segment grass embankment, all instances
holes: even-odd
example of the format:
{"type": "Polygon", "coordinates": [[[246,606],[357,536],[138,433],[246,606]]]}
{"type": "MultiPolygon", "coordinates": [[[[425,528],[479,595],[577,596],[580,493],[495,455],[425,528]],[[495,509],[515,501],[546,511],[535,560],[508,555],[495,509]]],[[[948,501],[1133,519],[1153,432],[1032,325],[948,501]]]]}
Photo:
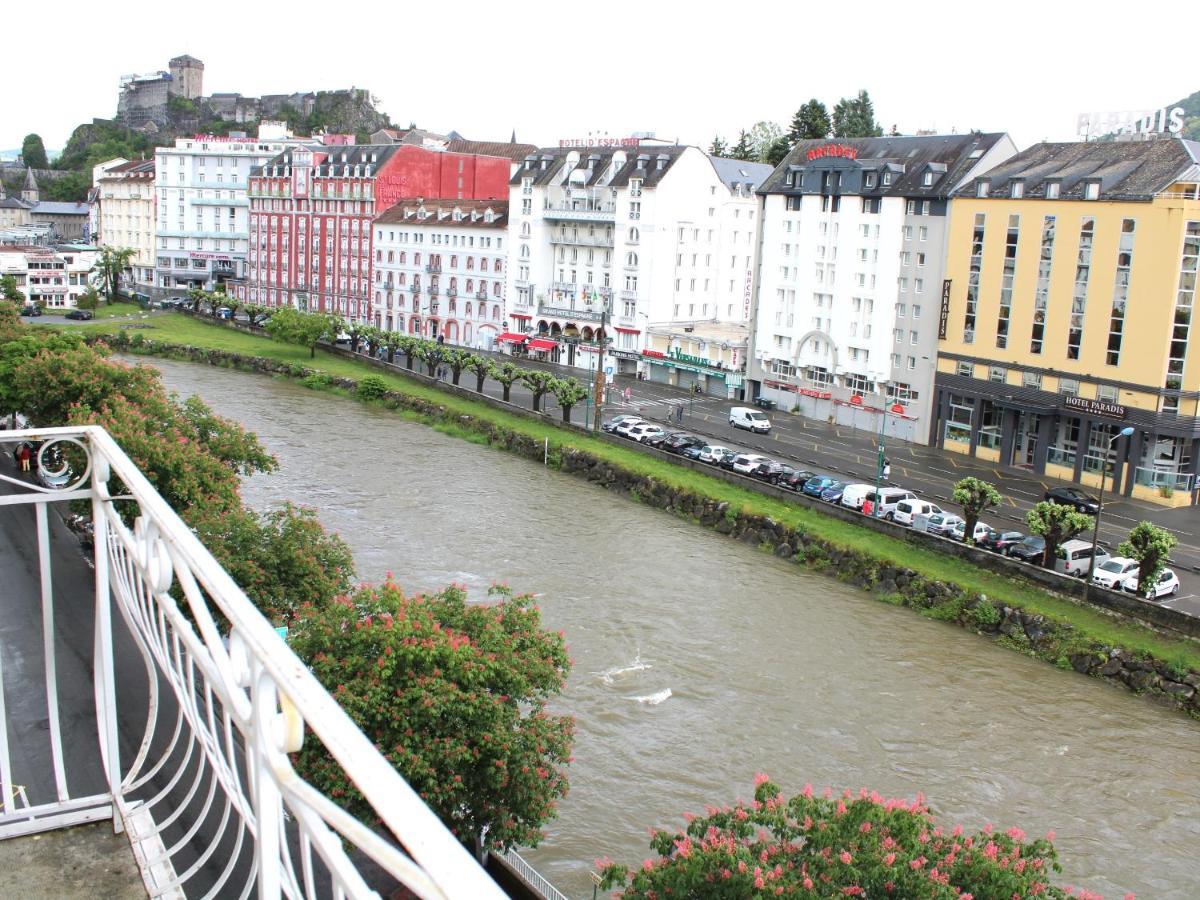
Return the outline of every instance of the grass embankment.
{"type": "MultiPolygon", "coordinates": [[[[721,501],[746,514],[765,516],[845,548],[857,550],[892,564],[913,569],[929,579],[954,583],[968,591],[985,594],[992,600],[1073,625],[1082,636],[1113,646],[1147,653],[1170,664],[1200,670],[1200,644],[1183,639],[1171,639],[1138,624],[1121,620],[1049,593],[1039,586],[977,568],[971,563],[827,516],[816,510],[770,497],[639,452],[509,413],[367,365],[318,350],[314,359],[305,348],[283,344],[179,314],[157,316],[136,330],[146,338],[261,357],[318,370],[332,376],[358,378],[368,374],[383,378],[391,389],[434,402],[455,413],[490,422],[541,441],[549,438],[551,449],[572,446],[632,472],[721,501]]],[[[479,434],[441,425],[439,430],[479,442],[479,434]]],[[[110,333],[112,327],[96,322],[85,329],[94,334],[110,333]]],[[[473,386],[475,376],[464,372],[462,385],[473,386]]]]}

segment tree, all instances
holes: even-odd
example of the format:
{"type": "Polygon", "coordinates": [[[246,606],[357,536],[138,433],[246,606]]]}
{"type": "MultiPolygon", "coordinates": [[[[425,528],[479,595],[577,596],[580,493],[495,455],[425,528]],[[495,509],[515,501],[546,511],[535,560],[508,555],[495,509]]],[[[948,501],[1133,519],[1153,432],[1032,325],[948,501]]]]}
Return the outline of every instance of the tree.
{"type": "Polygon", "coordinates": [[[405,365],[409,370],[413,370],[413,363],[416,352],[421,342],[419,338],[410,335],[406,335],[398,339],[398,349],[405,354],[405,365]]]}
{"type": "Polygon", "coordinates": [[[268,308],[262,305],[257,304],[245,303],[241,306],[247,316],[249,324],[253,325],[257,324],[257,320],[262,317],[268,314],[268,308]]]}
{"type": "Polygon", "coordinates": [[[914,801],[889,799],[869,791],[815,794],[810,785],[788,801],[765,775],[758,775],[754,803],[719,809],[709,806],[707,815],[691,818],[684,832],[651,831],[651,846],[659,858],[648,860],[631,876],[628,868],[600,859],[601,888],[623,887],[622,898],[693,897],[736,900],[759,895],[819,898],[838,896],[899,897],[908,900],[952,900],[959,897],[997,898],[1041,896],[1058,900],[1074,895],[1049,883],[1050,874],[1062,871],[1050,836],[1029,841],[1019,827],[998,833],[989,826],[974,834],[965,834],[963,827],[939,827],[920,794],[914,801]]]}
{"type": "Polygon", "coordinates": [[[477,354],[470,354],[469,358],[466,363],[466,369],[474,373],[476,377],[476,391],[482,395],[486,379],[491,372],[492,366],[491,360],[487,357],[477,354]]]}
{"type": "Polygon", "coordinates": [[[135,256],[136,252],[133,248],[116,248],[109,246],[102,246],[96,262],[91,270],[99,275],[101,287],[110,305],[114,302],[120,285],[120,277],[129,266],[129,262],[135,256]]]}
{"type": "Polygon", "coordinates": [[[783,131],[777,123],[763,120],[754,124],[747,135],[751,150],[751,160],[761,162],[765,162],[772,146],[776,140],[783,136],[783,131]]]}
{"type": "Polygon", "coordinates": [[[1045,540],[1045,549],[1043,557],[1043,567],[1052,567],[1059,545],[1094,526],[1094,519],[1090,516],[1076,511],[1073,507],[1043,501],[1036,504],[1027,515],[1027,522],[1031,533],[1042,536],[1045,540]]]}
{"type": "Polygon", "coordinates": [[[997,506],[1001,501],[1001,495],[993,485],[974,477],[965,477],[956,483],[953,490],[952,499],[963,508],[963,515],[965,522],[964,543],[974,544],[975,527],[980,517],[987,509],[997,506]]]}
{"type": "MultiPolygon", "coordinates": [[[[460,841],[474,849],[481,860],[488,850],[538,845],[541,826],[553,816],[555,804],[567,791],[566,769],[575,725],[569,717],[550,715],[546,705],[563,689],[569,662],[562,635],[544,630],[533,600],[493,586],[490,604],[467,603],[466,590],[453,586],[431,596],[407,596],[392,582],[364,588],[323,607],[307,605],[300,610],[288,642],[342,707],[460,841]]],[[[370,805],[319,741],[308,741],[295,756],[297,771],[320,791],[336,798],[352,813],[373,827],[378,821],[370,805]]]]}
{"type": "Polygon", "coordinates": [[[22,303],[25,299],[25,294],[18,289],[17,283],[14,275],[8,274],[0,277],[0,295],[5,300],[15,303],[22,303]]]}
{"type": "Polygon", "coordinates": [[[426,365],[428,377],[436,377],[438,366],[444,361],[446,352],[444,345],[427,339],[419,341],[416,354],[426,365]]]}
{"type": "Polygon", "coordinates": [[[855,98],[842,98],[835,106],[832,117],[832,129],[834,137],[845,138],[877,137],[882,135],[882,129],[875,120],[873,105],[866,90],[860,90],[855,98]]]}
{"type": "Polygon", "coordinates": [[[563,379],[555,379],[552,388],[562,411],[562,418],[564,423],[571,423],[570,415],[572,407],[589,396],[590,392],[588,386],[581,384],[573,376],[563,379]]]}
{"type": "Polygon", "coordinates": [[[265,329],[274,340],[306,347],[310,350],[310,358],[315,358],[316,345],[326,336],[336,336],[340,321],[337,317],[328,315],[303,313],[290,307],[282,307],[274,312],[265,329]]]}
{"type": "Polygon", "coordinates": [[[521,378],[523,371],[509,360],[498,365],[493,364],[489,371],[490,377],[502,385],[502,400],[509,403],[512,384],[521,378]]]}
{"type": "Polygon", "coordinates": [[[522,370],[519,378],[532,394],[532,408],[535,412],[540,411],[542,397],[553,389],[556,378],[552,373],[538,369],[534,370],[522,370]]]}
{"type": "Polygon", "coordinates": [[[469,362],[474,356],[470,351],[458,349],[449,349],[445,355],[445,361],[451,371],[452,379],[452,383],[457,386],[459,383],[462,371],[467,367],[469,362]]]}
{"type": "Polygon", "coordinates": [[[394,331],[388,331],[383,334],[382,341],[382,345],[386,353],[386,360],[389,364],[394,364],[395,358],[395,354],[403,337],[402,333],[394,331]]]}
{"type": "Polygon", "coordinates": [[[21,412],[36,426],[49,427],[67,424],[71,409],[77,405],[95,409],[113,397],[147,397],[161,390],[155,370],[145,366],[130,366],[105,358],[84,344],[73,334],[74,341],[46,339],[40,334],[4,345],[0,352],[0,378],[3,382],[4,413],[21,412]]]}
{"type": "Polygon", "coordinates": [[[765,158],[762,161],[773,166],[778,166],[784,159],[792,148],[786,136],[780,136],[774,140],[766,150],[765,158]]]}
{"type": "Polygon", "coordinates": [[[729,150],[729,158],[740,160],[749,161],[754,160],[754,147],[747,132],[743,129],[739,134],[738,142],[729,150]]]}
{"type": "Polygon", "coordinates": [[[373,358],[377,358],[379,348],[382,342],[384,333],[380,328],[372,325],[367,325],[362,327],[361,334],[362,339],[366,341],[367,347],[367,355],[373,358]]]}
{"type": "Polygon", "coordinates": [[[719,135],[715,135],[713,140],[708,150],[709,155],[719,157],[725,157],[728,152],[728,148],[724,140],[719,135]]]}
{"type": "Polygon", "coordinates": [[[827,138],[832,130],[832,124],[826,106],[814,97],[799,108],[793,117],[788,134],[789,139],[793,144],[801,140],[822,139],[827,138]]]}
{"type": "Polygon", "coordinates": [[[21,155],[23,164],[30,169],[45,170],[51,168],[48,159],[42,138],[37,133],[30,133],[23,139],[21,155]]]}
{"type": "Polygon", "coordinates": [[[1151,589],[1159,575],[1165,567],[1170,552],[1178,543],[1177,539],[1172,533],[1147,521],[1142,521],[1131,530],[1127,540],[1121,542],[1118,547],[1118,554],[1138,561],[1138,582],[1139,590],[1146,591],[1151,589]]]}

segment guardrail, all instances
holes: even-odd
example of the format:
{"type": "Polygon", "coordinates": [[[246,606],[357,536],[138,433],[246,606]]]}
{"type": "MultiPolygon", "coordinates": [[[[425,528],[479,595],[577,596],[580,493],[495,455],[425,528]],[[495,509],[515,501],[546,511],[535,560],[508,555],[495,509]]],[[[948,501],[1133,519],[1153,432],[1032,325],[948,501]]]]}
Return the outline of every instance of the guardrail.
{"type": "Polygon", "coordinates": [[[510,850],[501,856],[525,882],[547,900],[569,900],[566,896],[559,891],[514,850],[510,850]]]}
{"type": "Polygon", "coordinates": [[[42,632],[16,658],[0,655],[0,781],[4,783],[0,839],[107,819],[128,834],[150,896],[378,896],[376,886],[391,892],[398,881],[419,898],[496,898],[505,896],[319,683],[111,437],[98,426],[0,432],[0,446],[28,442],[38,448],[39,471],[62,455],[59,489],[1,474],[0,505],[33,507],[41,597],[11,597],[5,614],[42,632]],[[71,597],[70,618],[95,612],[86,647],[65,646],[64,613],[55,609],[53,553],[64,545],[51,540],[48,504],[66,500],[91,502],[94,579],[90,597],[71,597]],[[289,758],[306,740],[306,728],[371,804],[381,825],[369,828],[299,777],[289,758]],[[8,741],[22,708],[4,709],[5,692],[10,697],[44,697],[48,734],[45,753],[30,753],[28,740],[8,741]],[[69,739],[82,722],[95,722],[93,749],[69,739]],[[9,785],[46,784],[43,791],[10,792],[9,785]],[[66,683],[59,673],[70,672],[85,683],[66,683]]]}

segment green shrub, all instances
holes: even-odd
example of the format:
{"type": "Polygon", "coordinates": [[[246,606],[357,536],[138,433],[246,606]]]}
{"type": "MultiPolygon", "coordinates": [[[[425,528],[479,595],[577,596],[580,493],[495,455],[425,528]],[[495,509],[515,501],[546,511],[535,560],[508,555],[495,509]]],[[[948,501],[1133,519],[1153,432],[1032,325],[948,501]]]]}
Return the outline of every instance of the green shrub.
{"type": "Polygon", "coordinates": [[[363,400],[377,400],[383,397],[389,390],[387,383],[380,376],[368,375],[360,379],[357,386],[356,391],[358,397],[363,400]]]}
{"type": "Polygon", "coordinates": [[[299,380],[300,384],[311,389],[318,390],[327,388],[332,384],[332,379],[329,375],[322,373],[314,373],[299,380]]]}
{"type": "Polygon", "coordinates": [[[983,600],[971,612],[971,620],[978,629],[985,630],[997,626],[1001,620],[1001,613],[990,600],[983,600]]]}

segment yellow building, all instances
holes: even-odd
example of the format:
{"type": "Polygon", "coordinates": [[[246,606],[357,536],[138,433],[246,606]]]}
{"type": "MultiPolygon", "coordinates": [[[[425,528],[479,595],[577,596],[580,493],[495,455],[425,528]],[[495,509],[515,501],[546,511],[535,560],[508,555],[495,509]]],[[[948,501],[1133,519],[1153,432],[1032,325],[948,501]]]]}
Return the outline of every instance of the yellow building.
{"type": "Polygon", "coordinates": [[[1200,143],[1174,139],[1035,145],[985,174],[952,198],[939,328],[939,345],[931,442],[954,451],[1097,487],[1107,458],[1110,490],[1176,505],[1195,502],[1200,459],[1200,353],[1189,353],[1190,331],[1200,249],[1200,143]],[[1115,437],[1128,425],[1136,429],[1131,438],[1115,437]]]}

